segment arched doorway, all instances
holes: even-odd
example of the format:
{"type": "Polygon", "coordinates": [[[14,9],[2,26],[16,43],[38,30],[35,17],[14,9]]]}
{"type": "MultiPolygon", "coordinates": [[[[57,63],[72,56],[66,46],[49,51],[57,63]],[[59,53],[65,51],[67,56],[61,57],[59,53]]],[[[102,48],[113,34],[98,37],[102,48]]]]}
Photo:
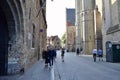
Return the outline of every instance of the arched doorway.
{"type": "Polygon", "coordinates": [[[8,27],[5,15],[3,14],[5,14],[0,4],[0,75],[5,75],[7,73],[7,69],[8,55],[8,27]]]}
{"type": "Polygon", "coordinates": [[[3,0],[5,1],[0,1],[0,75],[5,75],[7,74],[8,62],[8,57],[9,49],[11,46],[16,44],[16,39],[17,37],[20,41],[20,37],[22,39],[20,45],[21,44],[22,46],[24,33],[23,22],[23,14],[20,1],[16,0],[18,1],[14,0],[3,0]],[[22,38],[21,37],[22,35],[22,38]]]}

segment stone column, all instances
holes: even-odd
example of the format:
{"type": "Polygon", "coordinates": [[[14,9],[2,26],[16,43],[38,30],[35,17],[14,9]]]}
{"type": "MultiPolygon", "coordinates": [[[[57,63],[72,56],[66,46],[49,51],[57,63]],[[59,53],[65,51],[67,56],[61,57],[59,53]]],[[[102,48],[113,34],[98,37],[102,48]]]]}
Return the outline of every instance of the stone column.
{"type": "Polygon", "coordinates": [[[82,31],[81,30],[82,33],[83,43],[83,47],[84,53],[88,54],[92,53],[92,50],[94,46],[94,10],[95,0],[81,0],[83,1],[82,4],[82,9],[81,14],[82,20],[81,18],[81,23],[82,27],[81,25],[82,31]]]}
{"type": "Polygon", "coordinates": [[[76,13],[76,25],[75,23],[76,29],[76,49],[79,48],[80,48],[81,44],[81,32],[80,29],[81,31],[80,26],[80,8],[81,4],[80,6],[81,0],[75,0],[76,13]]]}

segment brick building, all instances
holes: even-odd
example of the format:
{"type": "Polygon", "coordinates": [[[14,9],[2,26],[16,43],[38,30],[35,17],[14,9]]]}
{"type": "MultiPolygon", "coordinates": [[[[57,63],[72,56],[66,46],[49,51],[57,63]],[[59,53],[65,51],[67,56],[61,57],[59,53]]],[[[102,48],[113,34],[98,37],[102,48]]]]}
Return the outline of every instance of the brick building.
{"type": "Polygon", "coordinates": [[[98,2],[100,2],[103,0],[76,0],[76,28],[77,26],[76,31],[76,47],[81,47],[83,48],[83,52],[86,54],[91,54],[94,47],[95,48],[102,48],[102,20],[100,10],[99,10],[97,5],[96,4],[97,2],[100,6],[102,4],[98,2]]]}
{"type": "Polygon", "coordinates": [[[73,8],[67,8],[66,11],[66,47],[67,51],[75,51],[75,44],[76,38],[75,40],[76,33],[75,20],[75,9],[73,8]]]}
{"type": "Polygon", "coordinates": [[[26,69],[27,69],[34,63],[38,60],[39,60],[41,55],[42,49],[42,47],[45,48],[46,42],[46,31],[47,27],[46,20],[46,0],[1,0],[0,3],[0,40],[0,75],[4,75],[7,74],[7,69],[8,57],[11,58],[17,58],[19,59],[19,63],[26,69]]]}
{"type": "MultiPolygon", "coordinates": [[[[114,42],[119,43],[120,43],[120,0],[102,0],[102,5],[101,7],[98,3],[99,7],[98,7],[102,13],[102,29],[103,33],[102,31],[103,35],[103,49],[105,54],[106,52],[106,42],[109,41],[112,43],[114,42]],[[101,9],[102,7],[102,11],[101,9]]],[[[119,59],[120,61],[120,58],[119,59]]]]}
{"type": "Polygon", "coordinates": [[[77,36],[77,41],[78,45],[76,43],[76,46],[84,46],[83,47],[84,52],[89,53],[91,53],[93,48],[96,47],[97,49],[102,48],[105,55],[106,53],[106,43],[107,41],[111,42],[115,42],[119,43],[120,41],[120,36],[119,38],[120,30],[120,10],[119,6],[120,2],[119,0],[76,0],[76,23],[77,29],[76,27],[78,38],[77,36]],[[83,44],[84,43],[86,44],[83,44]]]}
{"type": "Polygon", "coordinates": [[[47,44],[48,46],[52,46],[57,50],[61,49],[61,42],[60,38],[56,35],[57,36],[53,36],[47,37],[47,44]]]}

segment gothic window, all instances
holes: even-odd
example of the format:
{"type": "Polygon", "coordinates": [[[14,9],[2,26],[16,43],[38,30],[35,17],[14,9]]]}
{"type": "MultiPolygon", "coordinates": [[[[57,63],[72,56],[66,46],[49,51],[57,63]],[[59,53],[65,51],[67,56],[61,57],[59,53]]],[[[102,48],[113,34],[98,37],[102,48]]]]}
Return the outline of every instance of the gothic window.
{"type": "Polygon", "coordinates": [[[32,48],[35,48],[35,25],[33,23],[32,35],[32,48]]]}
{"type": "Polygon", "coordinates": [[[40,6],[43,7],[45,6],[46,0],[40,0],[40,6]]]}
{"type": "Polygon", "coordinates": [[[43,0],[40,0],[40,5],[42,8],[43,4],[43,0]]]}
{"type": "Polygon", "coordinates": [[[30,7],[29,14],[29,20],[31,17],[31,9],[30,7]]]}

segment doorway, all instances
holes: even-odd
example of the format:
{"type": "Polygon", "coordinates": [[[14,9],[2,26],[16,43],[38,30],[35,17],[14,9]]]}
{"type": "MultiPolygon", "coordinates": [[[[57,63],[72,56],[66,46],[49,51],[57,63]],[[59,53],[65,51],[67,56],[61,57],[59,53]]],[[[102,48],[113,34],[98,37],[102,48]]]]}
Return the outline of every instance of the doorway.
{"type": "Polygon", "coordinates": [[[8,28],[6,19],[3,11],[0,5],[0,75],[6,75],[7,74],[7,70],[8,58],[8,28]]]}

